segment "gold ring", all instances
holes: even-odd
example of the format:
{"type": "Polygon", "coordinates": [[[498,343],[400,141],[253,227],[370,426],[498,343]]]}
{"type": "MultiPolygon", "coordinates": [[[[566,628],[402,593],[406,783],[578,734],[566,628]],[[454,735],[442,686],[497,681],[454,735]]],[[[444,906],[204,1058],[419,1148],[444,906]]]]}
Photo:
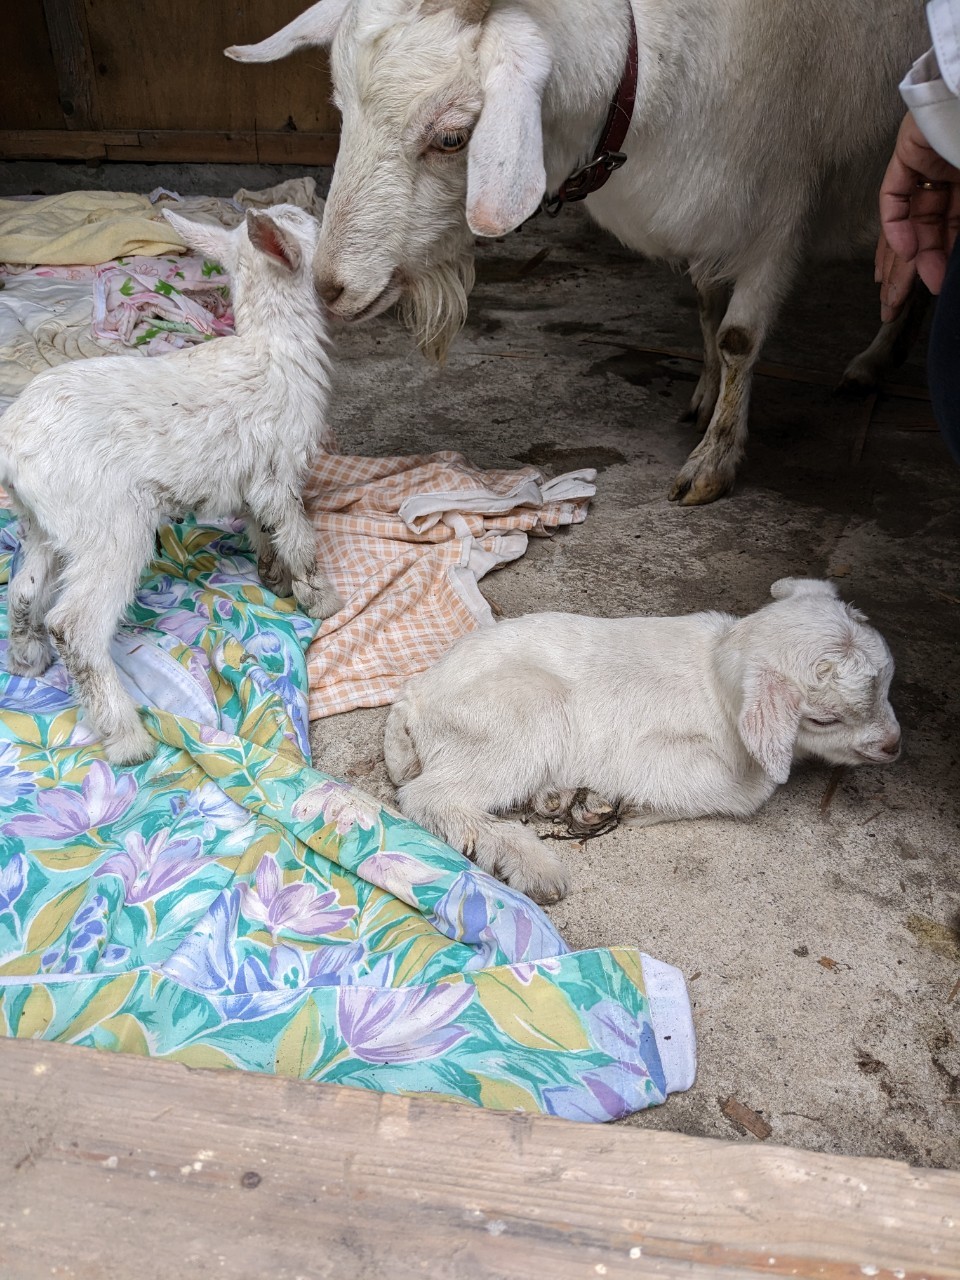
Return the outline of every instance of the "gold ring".
{"type": "Polygon", "coordinates": [[[916,184],[917,188],[924,191],[940,191],[948,189],[949,183],[942,181],[935,181],[919,179],[916,184]]]}

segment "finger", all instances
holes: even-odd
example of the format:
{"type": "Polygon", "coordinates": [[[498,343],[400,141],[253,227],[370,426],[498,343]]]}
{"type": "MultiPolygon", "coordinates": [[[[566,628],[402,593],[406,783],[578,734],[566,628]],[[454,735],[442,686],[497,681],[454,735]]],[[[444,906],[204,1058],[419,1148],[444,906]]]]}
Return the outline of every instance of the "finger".
{"type": "Polygon", "coordinates": [[[889,164],[881,186],[879,204],[882,233],[891,249],[905,260],[911,260],[917,251],[916,233],[910,223],[911,205],[920,175],[917,171],[906,166],[899,154],[895,153],[889,164]]]}
{"type": "Polygon", "coordinates": [[[917,275],[916,262],[902,259],[890,250],[886,257],[881,285],[881,318],[886,324],[896,318],[909,298],[917,275]]]}
{"type": "Polygon", "coordinates": [[[888,243],[885,236],[881,230],[879,237],[875,253],[874,267],[875,267],[874,277],[875,283],[880,284],[884,277],[884,271],[886,258],[890,251],[888,243]]]}
{"type": "Polygon", "coordinates": [[[950,184],[951,189],[960,182],[960,170],[941,157],[928,143],[912,115],[908,111],[901,124],[894,152],[881,185],[879,204],[883,232],[892,249],[904,259],[908,261],[923,248],[935,250],[930,263],[938,261],[938,250],[945,242],[935,247],[930,234],[919,232],[914,222],[915,215],[925,216],[934,205],[928,197],[943,200],[943,193],[919,191],[917,183],[923,180],[950,184]]]}

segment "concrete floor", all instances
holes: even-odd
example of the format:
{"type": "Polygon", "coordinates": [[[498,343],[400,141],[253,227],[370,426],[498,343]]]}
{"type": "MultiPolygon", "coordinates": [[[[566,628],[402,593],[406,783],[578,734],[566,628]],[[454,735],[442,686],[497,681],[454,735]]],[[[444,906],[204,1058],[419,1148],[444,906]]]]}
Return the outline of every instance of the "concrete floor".
{"type": "MultiPolygon", "coordinates": [[[[711,607],[745,613],[764,602],[771,582],[786,574],[831,575],[886,635],[899,665],[892,697],[904,729],[905,751],[897,766],[844,772],[830,799],[831,770],[806,766],[750,821],[711,820],[616,832],[582,845],[562,845],[573,875],[569,897],[548,912],[573,948],[632,942],[684,969],[695,1007],[701,1069],[694,1089],[626,1123],[754,1142],[720,1111],[730,1095],[764,1117],[776,1143],[960,1168],[960,855],[958,851],[958,622],[960,618],[960,482],[921,399],[881,397],[875,408],[833,397],[829,386],[874,333],[876,298],[869,264],[809,269],[764,357],[798,372],[799,379],[757,379],[750,451],[734,496],[707,508],[680,509],[666,502],[666,488],[697,438],[693,427],[677,422],[697,379],[695,363],[651,354],[646,347],[698,350],[699,332],[693,301],[669,268],[637,260],[594,229],[579,210],[483,247],[470,321],[441,373],[428,367],[390,316],[341,335],[336,428],[343,451],[380,454],[459,448],[482,466],[533,461],[551,475],[587,464],[599,468],[598,493],[586,525],[532,544],[523,560],[486,579],[483,590],[507,616],[548,608],[606,615],[682,613],[711,607]]],[[[110,167],[15,165],[0,175],[0,192],[108,185],[147,190],[158,184],[218,192],[273,182],[287,173],[127,167],[122,182],[110,167]]],[[[391,799],[380,755],[385,709],[339,716],[313,726],[314,763],[391,799]]],[[[916,356],[896,381],[920,387],[923,362],[916,356]]]]}

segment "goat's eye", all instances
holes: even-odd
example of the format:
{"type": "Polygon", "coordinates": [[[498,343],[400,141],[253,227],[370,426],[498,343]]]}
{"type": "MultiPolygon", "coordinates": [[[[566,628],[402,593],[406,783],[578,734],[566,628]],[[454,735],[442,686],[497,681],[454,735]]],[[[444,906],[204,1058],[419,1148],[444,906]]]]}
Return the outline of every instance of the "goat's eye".
{"type": "Polygon", "coordinates": [[[431,150],[444,154],[454,154],[464,149],[469,141],[470,134],[467,129],[446,131],[435,135],[431,143],[431,150]]]}
{"type": "Polygon", "coordinates": [[[821,718],[807,717],[808,724],[818,727],[829,727],[841,723],[840,717],[826,718],[821,718]]]}

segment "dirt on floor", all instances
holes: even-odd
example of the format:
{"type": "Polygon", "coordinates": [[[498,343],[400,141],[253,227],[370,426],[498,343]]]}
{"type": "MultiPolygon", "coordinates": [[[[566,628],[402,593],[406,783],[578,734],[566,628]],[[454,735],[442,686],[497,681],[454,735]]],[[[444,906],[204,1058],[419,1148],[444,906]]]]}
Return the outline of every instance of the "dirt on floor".
{"type": "MultiPolygon", "coordinates": [[[[960,479],[935,429],[924,398],[921,352],[895,377],[905,393],[852,402],[833,393],[845,365],[874,335],[877,305],[870,263],[811,268],[763,356],[778,375],[757,378],[749,454],[734,496],[706,508],[681,509],[665,500],[670,481],[697,440],[695,427],[678,421],[699,375],[699,354],[699,324],[691,293],[668,267],[636,260],[573,211],[482,248],[470,320],[442,373],[428,367],[389,317],[343,335],[336,421],[342,449],[399,454],[457,447],[483,466],[531,462],[551,474],[589,465],[599,470],[597,497],[586,525],[532,544],[523,560],[486,579],[482,589],[506,616],[556,609],[610,616],[680,613],[710,608],[746,613],[766,601],[771,582],[786,574],[831,576],[887,636],[899,664],[892,697],[904,730],[904,756],[889,769],[803,767],[751,821],[709,820],[617,832],[563,849],[573,875],[569,897],[548,912],[572,948],[631,942],[683,968],[694,1004],[700,1066],[694,1089],[627,1123],[751,1141],[769,1125],[770,1140],[823,1151],[903,1158],[918,1164],[960,1166],[960,850],[958,846],[960,479]]],[[[335,717],[314,725],[314,761],[390,798],[380,753],[384,710],[335,717]]]]}
{"type": "MultiPolygon", "coordinates": [[[[746,613],[765,602],[771,582],[785,574],[831,576],[885,634],[898,662],[892,699],[904,730],[904,754],[895,766],[843,771],[805,765],[751,821],[710,820],[615,832],[563,850],[572,874],[569,897],[548,912],[572,948],[632,943],[684,970],[694,1004],[700,1067],[694,1088],[625,1123],[749,1141],[769,1130],[770,1141],[811,1149],[960,1167],[960,853],[958,847],[960,476],[938,437],[924,396],[921,352],[894,378],[899,390],[867,401],[842,400],[832,392],[848,359],[871,341],[878,303],[870,263],[810,267],[763,356],[772,372],[756,379],[749,456],[734,495],[706,508],[678,508],[665,500],[669,485],[696,440],[695,427],[678,421],[698,378],[699,328],[692,293],[668,267],[639,260],[593,228],[581,209],[482,247],[470,320],[441,372],[424,363],[392,316],[341,334],[335,425],[342,450],[392,455],[456,448],[484,467],[531,461],[550,475],[586,465],[599,469],[597,496],[586,524],[531,545],[524,559],[485,579],[483,590],[505,615],[556,609],[610,616],[680,613],[710,608],[746,613]]],[[[318,721],[312,738],[316,765],[391,799],[381,754],[384,709],[318,721]]],[[[137,176],[76,184],[228,191],[242,182],[209,167],[171,176],[154,166],[137,176]]],[[[54,190],[47,165],[29,169],[39,189],[54,190]]],[[[265,185],[283,175],[243,172],[243,185],[265,185]]]]}

